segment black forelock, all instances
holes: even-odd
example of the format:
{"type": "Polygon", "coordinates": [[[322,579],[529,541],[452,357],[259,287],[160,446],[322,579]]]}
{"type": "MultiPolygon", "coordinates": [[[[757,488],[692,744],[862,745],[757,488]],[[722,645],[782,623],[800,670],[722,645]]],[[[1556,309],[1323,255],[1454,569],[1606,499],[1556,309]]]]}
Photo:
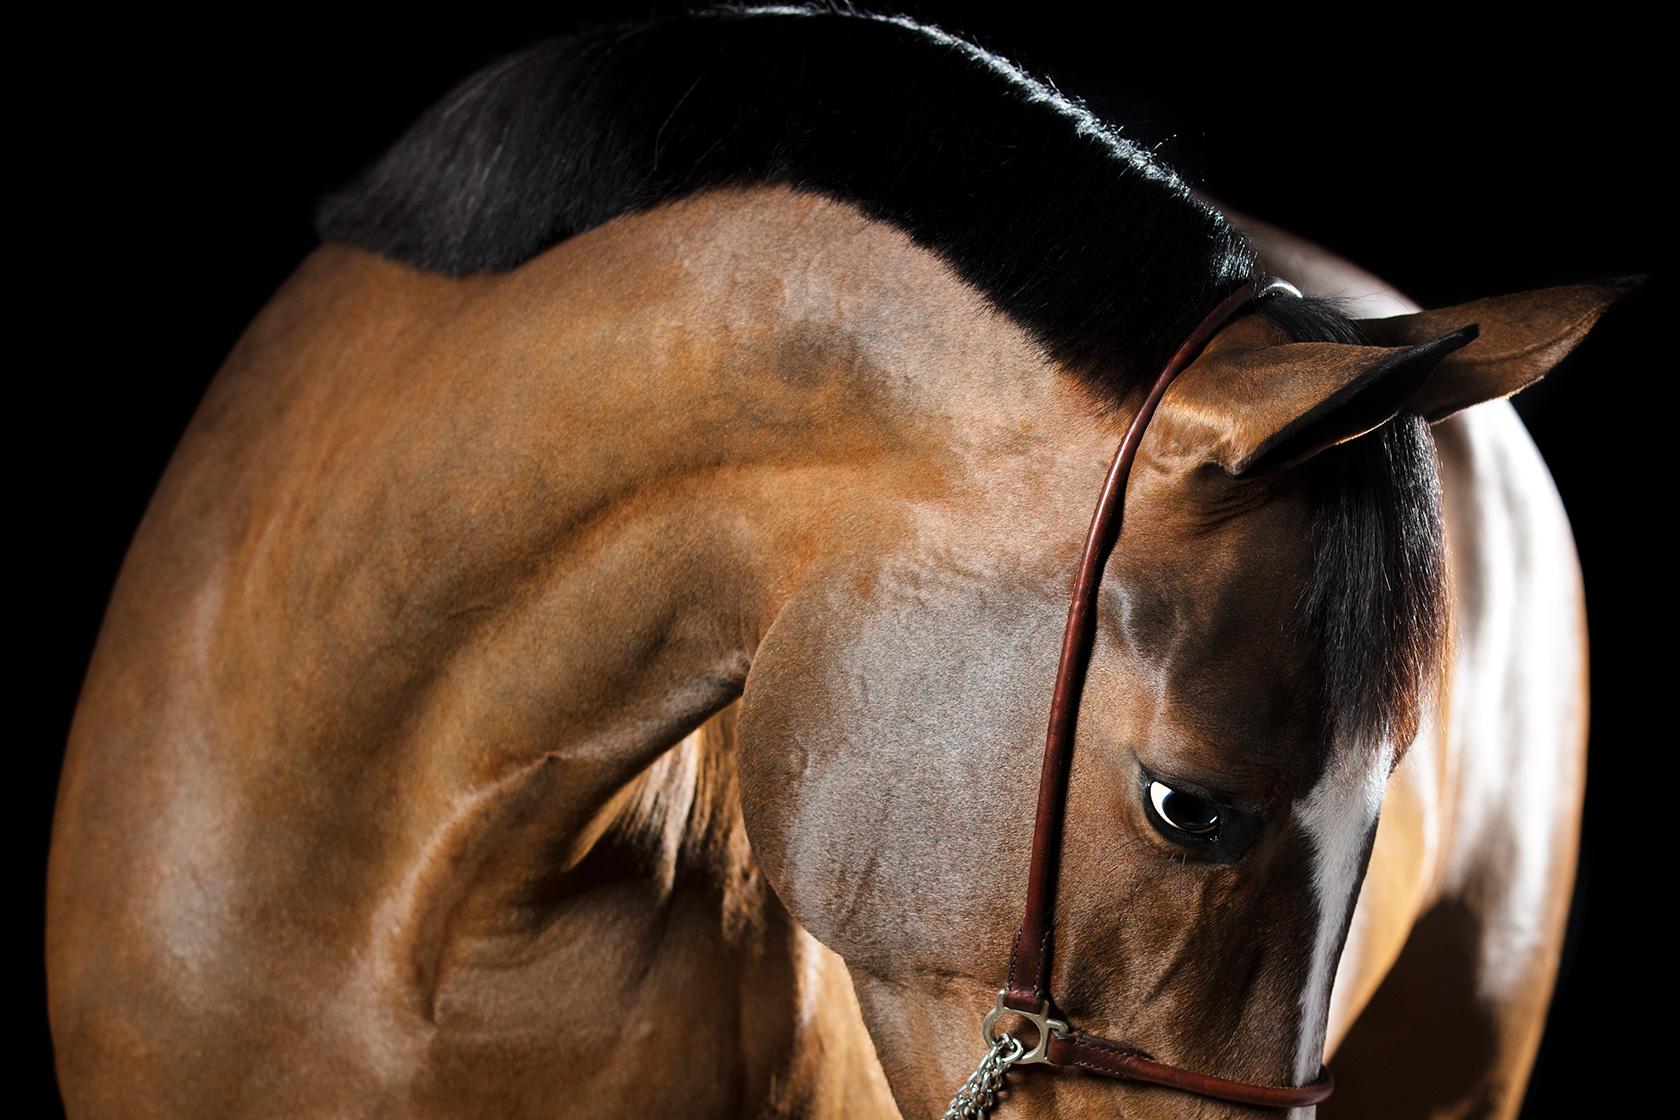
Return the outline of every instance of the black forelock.
{"type": "Polygon", "coordinates": [[[321,203],[315,220],[319,236],[448,275],[511,269],[565,239],[609,220],[711,187],[782,184],[835,197],[906,231],[1029,333],[1048,356],[1095,387],[1101,400],[1122,401],[1149,379],[1204,313],[1254,272],[1254,257],[1242,238],[1171,170],[1079,103],[970,41],[904,18],[809,4],[763,8],[724,5],[552,39],[498,61],[460,84],[356,180],[321,203]]]}

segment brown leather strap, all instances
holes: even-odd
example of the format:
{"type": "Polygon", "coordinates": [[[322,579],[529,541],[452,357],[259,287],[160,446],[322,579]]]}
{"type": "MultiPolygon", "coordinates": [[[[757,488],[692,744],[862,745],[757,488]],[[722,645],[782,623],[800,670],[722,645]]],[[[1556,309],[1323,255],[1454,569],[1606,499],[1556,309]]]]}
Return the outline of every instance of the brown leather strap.
{"type": "Polygon", "coordinates": [[[1006,1004],[1017,1011],[1036,1011],[1048,996],[1054,894],[1067,775],[1072,754],[1077,711],[1092,644],[1096,596],[1104,564],[1119,527],[1125,484],[1146,426],[1173,378],[1197,356],[1218,328],[1262,294],[1263,278],[1253,279],[1225,298],[1198,325],[1164,367],[1123,436],[1109,470],[1089,528],[1072,593],[1053,693],[1039,788],[1025,914],[1012,949],[1006,1004]]]}
{"type": "Polygon", "coordinates": [[[1317,1081],[1302,1087],[1277,1087],[1230,1080],[1197,1073],[1155,1061],[1138,1052],[1108,1041],[1083,1035],[1052,1034],[1046,1060],[1055,1065],[1075,1066],[1112,1077],[1169,1087],[1223,1100],[1262,1107],[1290,1108],[1314,1105],[1328,1098],[1333,1091],[1334,1080],[1328,1068],[1323,1068],[1317,1081]]]}
{"type": "MultiPolygon", "coordinates": [[[[1127,479],[1147,425],[1172,380],[1191,363],[1222,325],[1274,290],[1295,291],[1281,280],[1258,276],[1231,293],[1202,320],[1163,368],[1120,442],[1093,515],[1074,584],[1053,695],[1041,773],[1024,918],[1012,946],[1004,1005],[1019,1012],[1038,1012],[1048,1004],[1056,877],[1068,772],[1071,761],[1078,706],[1092,646],[1097,591],[1106,559],[1119,531],[1127,479]]],[[[1332,1082],[1327,1069],[1315,1083],[1300,1088],[1263,1086],[1220,1079],[1158,1063],[1128,1048],[1081,1033],[1052,1037],[1046,1057],[1051,1063],[1075,1065],[1108,1075],[1153,1083],[1241,1103],[1292,1107],[1316,1103],[1329,1095],[1332,1082]]]]}

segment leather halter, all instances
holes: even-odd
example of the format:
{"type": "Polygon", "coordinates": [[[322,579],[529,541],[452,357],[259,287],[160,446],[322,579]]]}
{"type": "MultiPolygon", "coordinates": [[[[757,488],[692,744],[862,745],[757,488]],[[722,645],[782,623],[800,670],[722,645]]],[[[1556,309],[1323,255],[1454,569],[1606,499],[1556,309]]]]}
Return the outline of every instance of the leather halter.
{"type": "Polygon", "coordinates": [[[1219,1078],[1155,1061],[1135,1048],[1082,1033],[1051,1017],[1052,1000],[1048,989],[1058,854],[1078,705],[1092,646],[1096,597],[1106,556],[1119,531],[1127,479],[1146,427],[1171,381],[1196,358],[1217,330],[1271,292],[1300,293],[1284,281],[1259,275],[1223,299],[1197,326],[1164,367],[1126,431],[1114,457],[1091,522],[1072,595],[1053,694],[1038,797],[1025,914],[1012,947],[1007,985],[982,1027],[988,1044],[994,1044],[993,1025],[1001,1015],[1015,1014],[1032,1021],[1039,1032],[1036,1044],[1014,1059],[1014,1064],[1072,1065],[1107,1076],[1165,1086],[1221,1100],[1264,1107],[1288,1108],[1313,1105],[1331,1096],[1334,1081],[1326,1067],[1313,1083],[1299,1087],[1263,1085],[1219,1078]]]}

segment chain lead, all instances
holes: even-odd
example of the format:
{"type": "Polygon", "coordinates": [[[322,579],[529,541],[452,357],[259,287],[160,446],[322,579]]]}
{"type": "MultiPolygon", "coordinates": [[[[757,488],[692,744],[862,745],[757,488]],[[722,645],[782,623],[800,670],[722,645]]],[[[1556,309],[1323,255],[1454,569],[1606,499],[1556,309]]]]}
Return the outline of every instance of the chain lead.
{"type": "Polygon", "coordinates": [[[986,1112],[994,1107],[998,1090],[1002,1087],[1005,1073],[1025,1051],[1023,1044],[1008,1033],[1002,1033],[983,1058],[974,1072],[960,1088],[950,1102],[941,1120],[984,1120],[986,1112]]]}

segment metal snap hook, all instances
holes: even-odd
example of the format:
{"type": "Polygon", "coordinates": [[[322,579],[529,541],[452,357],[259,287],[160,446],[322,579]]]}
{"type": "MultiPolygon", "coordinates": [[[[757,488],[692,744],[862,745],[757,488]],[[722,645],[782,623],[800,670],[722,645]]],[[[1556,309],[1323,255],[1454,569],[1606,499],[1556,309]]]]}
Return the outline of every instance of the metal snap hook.
{"type": "MultiPolygon", "coordinates": [[[[1007,988],[998,992],[994,1007],[984,1018],[982,1024],[982,1036],[988,1047],[997,1047],[1000,1038],[993,1031],[999,1018],[1004,1015],[1015,1015],[1027,1020],[1037,1029],[1038,1035],[1035,1044],[1013,1060],[1013,1064],[1034,1064],[1047,1061],[1047,1051],[1052,1034],[1065,1035],[1071,1031],[1067,1023],[1049,1017],[1049,999],[1042,1002],[1037,1012],[1020,1011],[1006,1006],[1007,988]]],[[[1016,1037],[1013,1041],[1024,1048],[1024,1044],[1016,1037]]]]}

